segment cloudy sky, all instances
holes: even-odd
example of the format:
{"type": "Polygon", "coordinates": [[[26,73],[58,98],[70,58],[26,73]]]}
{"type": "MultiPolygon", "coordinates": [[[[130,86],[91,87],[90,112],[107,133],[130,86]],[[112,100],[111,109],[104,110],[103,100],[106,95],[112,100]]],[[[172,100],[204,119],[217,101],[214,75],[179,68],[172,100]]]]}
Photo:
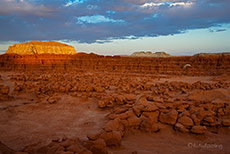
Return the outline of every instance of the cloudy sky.
{"type": "Polygon", "coordinates": [[[77,51],[94,52],[100,54],[112,55],[121,54],[126,55],[136,51],[144,50],[145,51],[165,51],[174,55],[190,55],[199,52],[230,52],[230,0],[0,0],[0,51],[7,50],[8,46],[17,43],[33,40],[54,40],[64,42],[73,45],[77,51]]]}

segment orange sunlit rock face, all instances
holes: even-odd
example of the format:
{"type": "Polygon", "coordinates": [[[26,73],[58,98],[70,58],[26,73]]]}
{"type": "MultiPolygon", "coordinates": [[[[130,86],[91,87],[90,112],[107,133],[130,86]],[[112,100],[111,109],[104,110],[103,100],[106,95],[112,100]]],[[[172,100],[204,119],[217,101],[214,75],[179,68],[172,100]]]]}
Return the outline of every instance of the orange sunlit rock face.
{"type": "Polygon", "coordinates": [[[25,43],[17,44],[10,46],[6,53],[9,54],[29,55],[38,54],[69,54],[71,55],[76,54],[74,47],[61,43],[53,41],[43,42],[45,41],[32,41],[25,43]]]}

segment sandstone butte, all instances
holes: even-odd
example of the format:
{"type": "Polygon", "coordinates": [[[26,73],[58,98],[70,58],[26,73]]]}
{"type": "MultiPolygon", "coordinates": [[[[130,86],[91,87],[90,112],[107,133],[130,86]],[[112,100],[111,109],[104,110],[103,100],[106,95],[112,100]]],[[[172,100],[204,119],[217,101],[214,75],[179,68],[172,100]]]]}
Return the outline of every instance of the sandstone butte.
{"type": "Polygon", "coordinates": [[[6,53],[9,54],[29,55],[38,54],[66,54],[71,55],[76,54],[76,51],[73,46],[72,46],[65,44],[53,41],[30,41],[32,42],[28,42],[19,44],[15,44],[9,47],[6,53]]]}
{"type": "Polygon", "coordinates": [[[131,56],[138,57],[170,57],[171,55],[164,52],[157,52],[153,53],[149,51],[147,52],[142,51],[140,52],[135,52],[131,54],[131,56]]]}

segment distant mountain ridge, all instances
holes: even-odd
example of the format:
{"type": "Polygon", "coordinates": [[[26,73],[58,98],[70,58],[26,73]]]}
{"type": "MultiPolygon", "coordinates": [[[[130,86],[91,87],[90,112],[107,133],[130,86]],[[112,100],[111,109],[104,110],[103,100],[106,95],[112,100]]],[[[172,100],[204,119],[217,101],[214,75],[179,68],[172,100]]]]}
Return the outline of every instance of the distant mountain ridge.
{"type": "Polygon", "coordinates": [[[170,57],[171,55],[164,52],[157,52],[153,53],[149,51],[147,52],[142,51],[138,52],[135,52],[131,54],[131,56],[138,57],[170,57]]]}
{"type": "Polygon", "coordinates": [[[196,56],[203,57],[206,56],[216,56],[223,55],[221,56],[226,55],[230,55],[230,52],[223,52],[219,53],[199,53],[192,56],[196,56]]]}

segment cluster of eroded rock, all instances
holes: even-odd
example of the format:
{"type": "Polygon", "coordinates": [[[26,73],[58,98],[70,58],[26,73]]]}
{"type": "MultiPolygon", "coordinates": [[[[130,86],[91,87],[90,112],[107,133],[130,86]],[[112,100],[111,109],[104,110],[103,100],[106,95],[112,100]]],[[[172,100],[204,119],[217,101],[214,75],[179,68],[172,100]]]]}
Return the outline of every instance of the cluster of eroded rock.
{"type": "MultiPolygon", "coordinates": [[[[97,99],[98,107],[103,110],[110,110],[110,114],[107,115],[108,122],[104,126],[101,131],[93,134],[88,134],[88,141],[80,141],[77,139],[64,139],[55,140],[47,146],[37,149],[32,146],[28,146],[21,151],[31,153],[97,153],[104,154],[108,153],[107,147],[120,146],[123,136],[131,132],[140,131],[151,133],[158,133],[164,125],[170,126],[175,130],[183,133],[204,134],[211,128],[230,127],[230,106],[228,97],[224,100],[198,100],[194,95],[194,91],[209,92],[221,89],[230,89],[230,83],[227,76],[219,77],[213,77],[212,82],[204,82],[198,81],[191,83],[179,81],[166,81],[162,82],[160,81],[170,78],[166,76],[133,74],[120,74],[112,73],[108,74],[104,73],[54,73],[27,73],[24,74],[10,75],[11,81],[15,82],[13,92],[15,96],[25,92],[34,92],[39,100],[39,102],[44,102],[54,104],[58,102],[61,94],[66,94],[75,97],[80,97],[82,101],[92,98],[97,99]]],[[[9,92],[9,88],[5,88],[5,94],[9,92]]]]}
{"type": "Polygon", "coordinates": [[[10,91],[10,87],[8,86],[0,85],[0,101],[6,101],[10,99],[9,93],[10,91]]]}

